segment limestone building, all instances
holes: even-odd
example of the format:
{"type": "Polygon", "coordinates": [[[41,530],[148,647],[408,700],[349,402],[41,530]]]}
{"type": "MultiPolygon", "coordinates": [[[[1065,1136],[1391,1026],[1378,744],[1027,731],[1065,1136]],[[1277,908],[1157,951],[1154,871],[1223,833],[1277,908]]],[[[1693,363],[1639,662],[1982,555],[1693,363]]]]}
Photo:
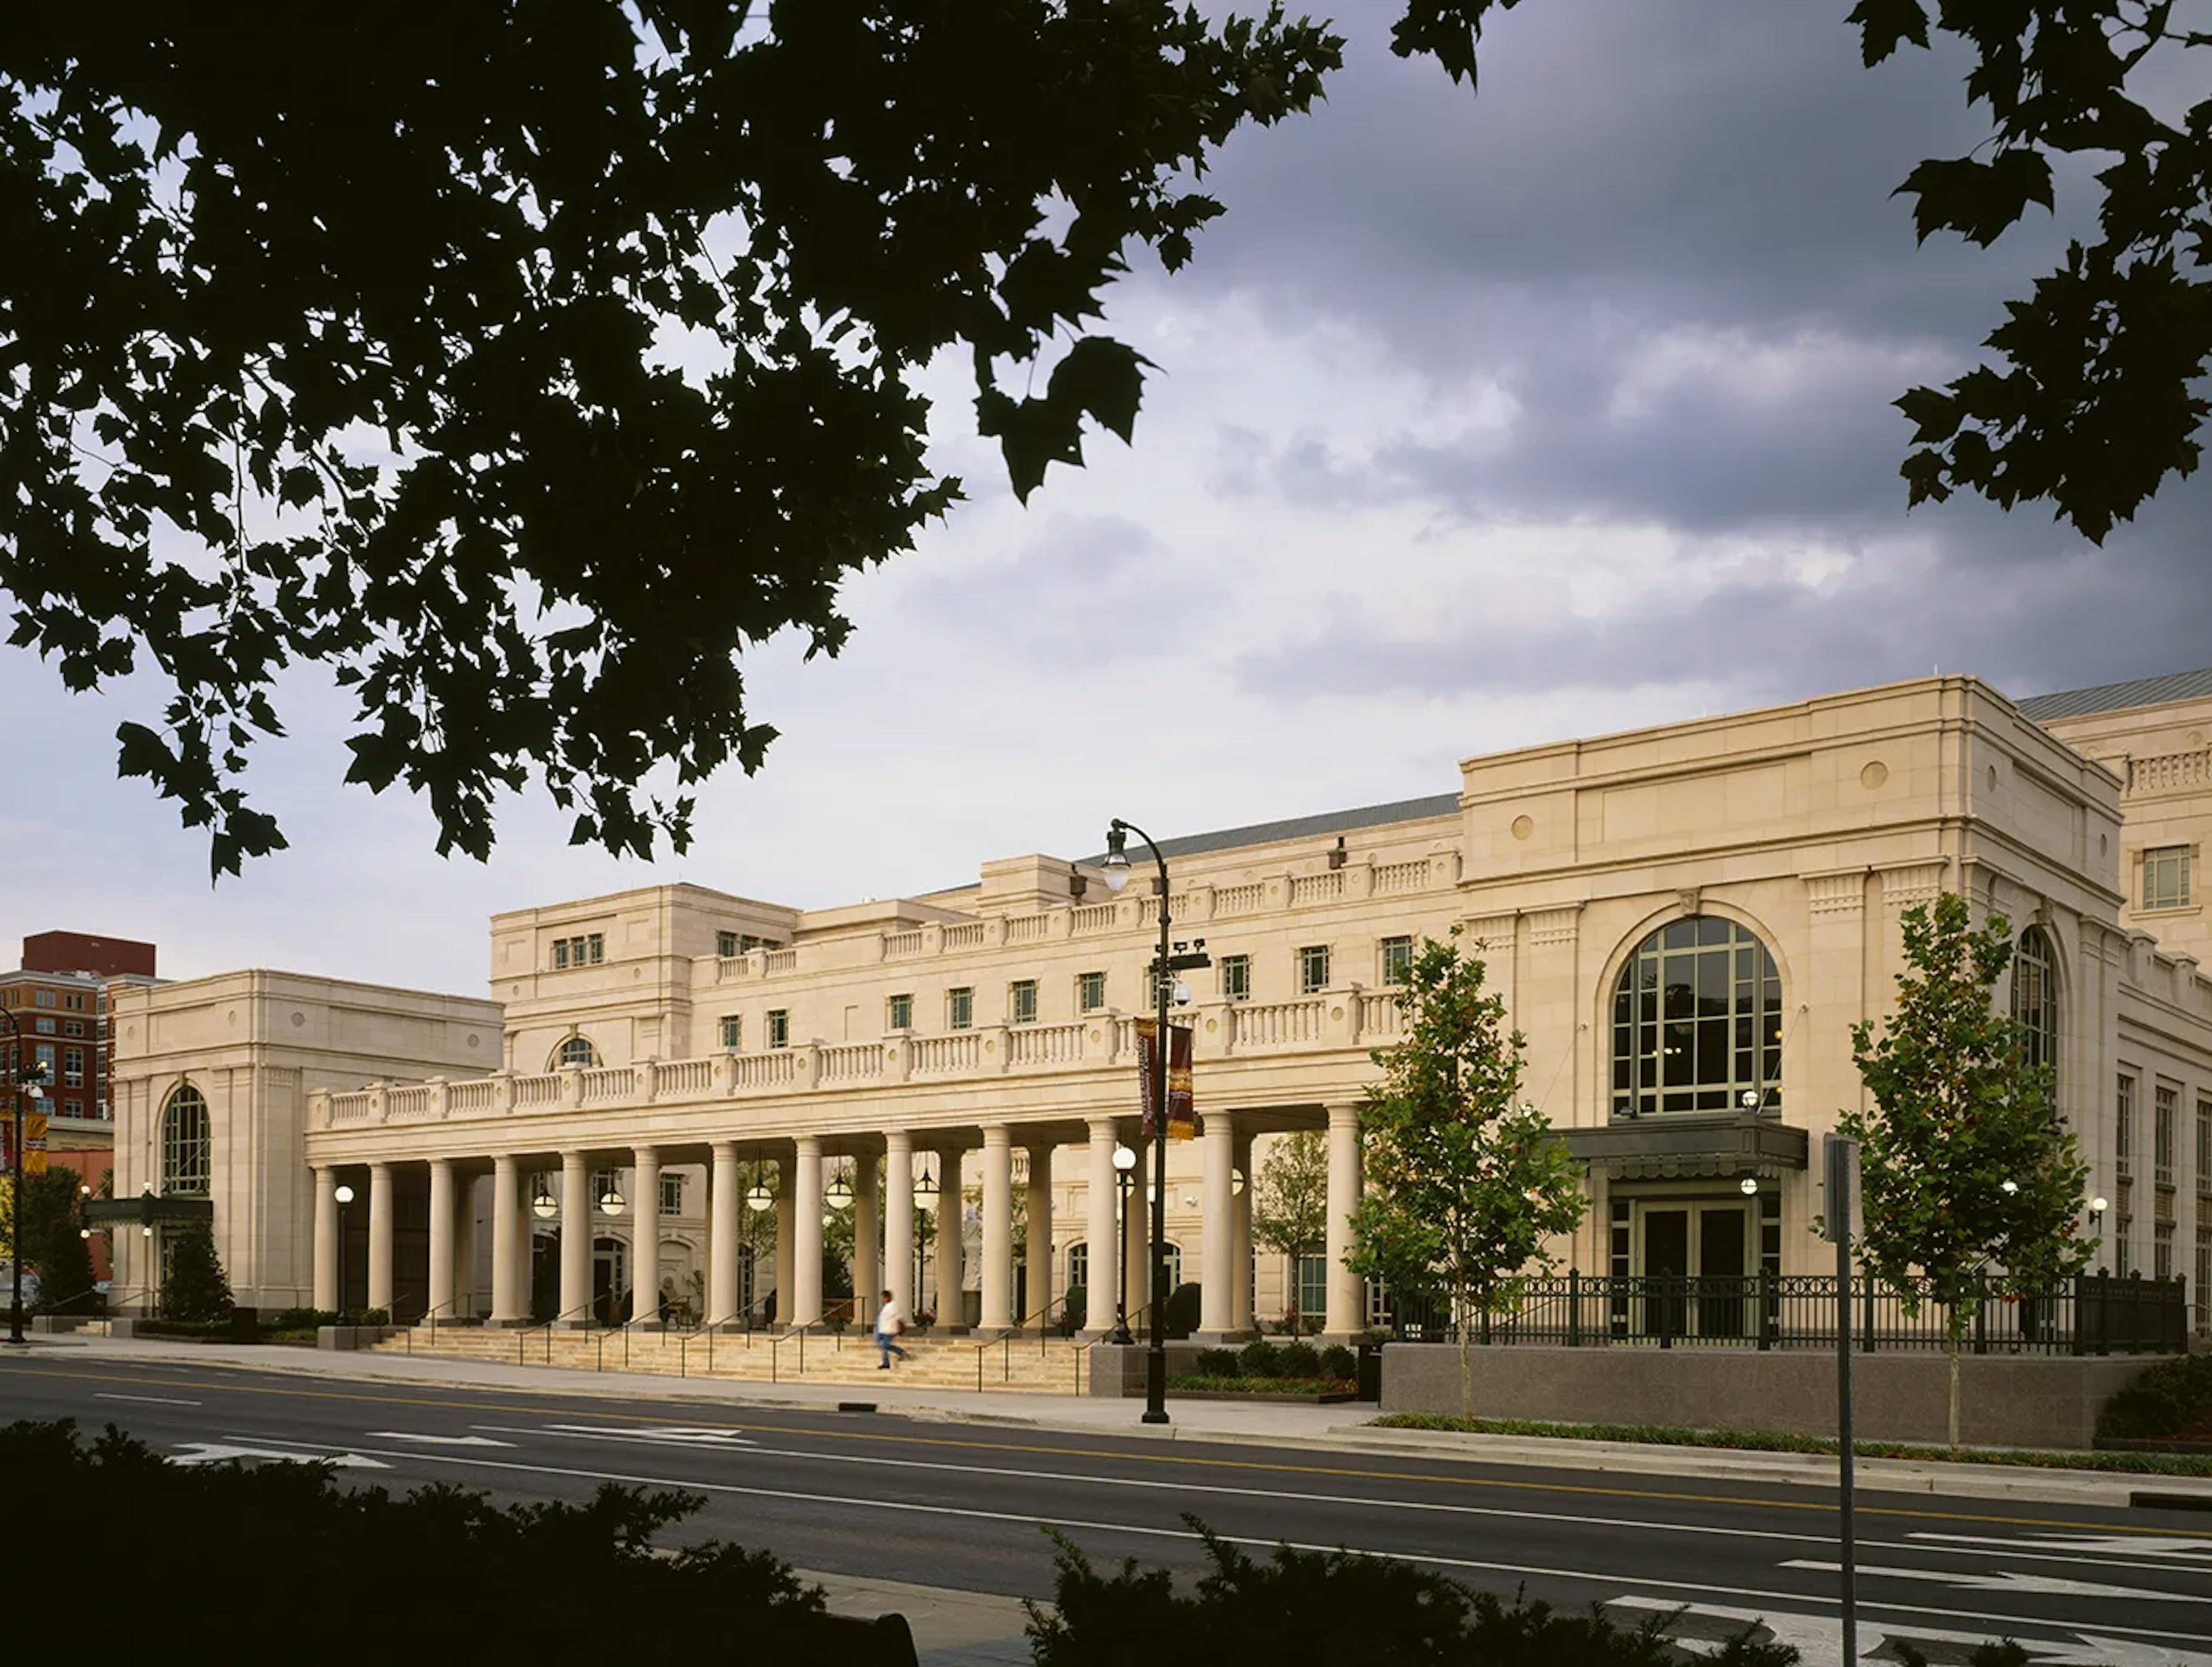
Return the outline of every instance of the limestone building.
{"type": "MultiPolygon", "coordinates": [[[[1340,1267],[1359,1183],[1358,1103],[1399,1024],[1391,989],[1414,944],[1455,928],[1479,944],[1528,1043],[1527,1086],[1583,1163],[1593,1208],[1562,1261],[1592,1273],[1818,1271],[1817,1137],[1860,1098],[1849,1029],[1883,1012],[1901,961],[1900,914],[1948,888],[2013,922],[2019,951],[2008,999],[2052,1063],[2107,1213],[2093,1223],[2115,1271],[2212,1276],[2212,985],[2201,974],[2197,847],[2211,809],[2211,672],[2015,704],[1972,678],[1936,677],[1686,723],[1470,758],[1437,796],[1168,842],[1173,935],[1212,959],[1188,978],[1200,1135],[1170,1160],[1170,1234],[1179,1275],[1203,1287],[1201,1333],[1237,1334],[1295,1305],[1341,1336],[1365,1327],[1376,1298],[1340,1267]],[[1300,1267],[1254,1250],[1249,1181],[1278,1135],[1310,1129],[1327,1140],[1330,1227],[1327,1251],[1300,1267]]],[[[720,1323],[774,1299],[785,1323],[823,1314],[824,1232],[852,1223],[852,1284],[991,1331],[1051,1310],[1072,1282],[1086,1287],[1091,1326],[1110,1321],[1117,1223],[1113,1151],[1135,1136],[1134,1019],[1147,1012],[1159,905],[1146,868],[1115,897],[1095,861],[1031,855],[984,862],[975,885],[921,897],[806,911],[690,885],[656,886],[495,916],[487,1001],[254,971],[117,994],[118,1191],[204,1192],[241,1300],[394,1305],[401,1315],[618,1318],[624,1291],[645,1314],[664,1283],[720,1323]],[[917,1234],[917,1185],[936,1231],[917,1234]]],[[[147,1282],[159,1235],[119,1247],[118,1288],[147,1282]]]]}

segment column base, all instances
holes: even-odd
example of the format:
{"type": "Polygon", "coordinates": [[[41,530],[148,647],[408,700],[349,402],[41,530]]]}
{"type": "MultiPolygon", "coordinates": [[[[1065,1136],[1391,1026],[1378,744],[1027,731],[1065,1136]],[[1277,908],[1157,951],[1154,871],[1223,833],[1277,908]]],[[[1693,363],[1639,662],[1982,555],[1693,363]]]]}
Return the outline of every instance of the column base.
{"type": "Polygon", "coordinates": [[[485,1329],[517,1329],[527,1328],[531,1323],[526,1317],[491,1317],[484,1319],[482,1323],[485,1329]]]}
{"type": "Polygon", "coordinates": [[[1206,1347],[1219,1348],[1237,1348],[1253,1341],[1257,1334],[1249,1330],[1239,1331],[1231,1329],[1214,1332],[1200,1331],[1192,1333],[1189,1342],[1206,1347]]]}

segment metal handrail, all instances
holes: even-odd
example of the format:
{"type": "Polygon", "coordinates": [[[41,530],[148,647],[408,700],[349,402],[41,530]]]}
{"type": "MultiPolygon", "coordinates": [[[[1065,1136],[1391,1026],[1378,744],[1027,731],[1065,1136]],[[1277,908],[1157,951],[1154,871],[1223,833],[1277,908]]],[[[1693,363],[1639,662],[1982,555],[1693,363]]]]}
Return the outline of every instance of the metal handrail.
{"type": "Polygon", "coordinates": [[[744,1322],[744,1347],[750,1350],[755,1329],[751,1322],[754,1311],[763,1309],[769,1297],[764,1295],[735,1313],[724,1316],[720,1319],[704,1318],[695,1330],[686,1333],[679,1341],[679,1378],[688,1377],[688,1352],[690,1342],[702,1331],[706,1338],[708,1376],[714,1375],[714,1352],[717,1334],[726,1330],[741,1319],[744,1322]]]}
{"type": "MultiPolygon", "coordinates": [[[[829,1307],[814,1320],[773,1337],[770,1342],[771,1384],[779,1382],[780,1351],[782,1342],[795,1339],[798,1345],[799,1377],[803,1380],[805,1373],[805,1347],[806,1334],[819,1328],[828,1332],[828,1322],[840,1311],[837,1307],[829,1307]]],[[[841,1352],[844,1330],[849,1329],[857,1299],[838,1299],[847,1325],[830,1334],[836,1339],[833,1348],[841,1352]]]]}
{"type": "MultiPolygon", "coordinates": [[[[112,1326],[114,1320],[119,1317],[134,1317],[118,1315],[115,1311],[118,1305],[118,1294],[111,1291],[106,1303],[106,1311],[98,1318],[109,1328],[106,1335],[112,1336],[112,1326]]],[[[119,1295],[125,1299],[136,1296],[155,1299],[158,1298],[159,1285],[149,1284],[137,1287],[128,1287],[119,1295]]],[[[137,1317],[154,1318],[158,1316],[149,1314],[137,1317]]]]}
{"type": "Polygon", "coordinates": [[[544,1331],[546,1335],[544,1363],[550,1365],[550,1340],[553,1330],[574,1316],[588,1316],[599,1299],[594,1298],[560,1312],[541,1325],[517,1329],[518,1364],[526,1364],[526,1338],[534,1331],[544,1331]]]}
{"type": "Polygon", "coordinates": [[[1041,1354],[1048,1355],[1050,1335],[1048,1323],[1054,1311],[1063,1306],[1067,1299],[1066,1292],[1043,1309],[1018,1320],[975,1347],[978,1393],[984,1390],[984,1358],[994,1346],[1002,1348],[1002,1382],[1011,1382],[1011,1353],[1013,1342],[1034,1322],[1038,1327],[1041,1354]]]}
{"type": "Polygon", "coordinates": [[[444,1303],[430,1307],[414,1323],[404,1328],[406,1341],[405,1352],[411,1356],[413,1331],[416,1325],[428,1323],[430,1332],[429,1346],[434,1349],[436,1339],[437,1316],[440,1310],[457,1305],[460,1299],[458,1296],[444,1303]]]}

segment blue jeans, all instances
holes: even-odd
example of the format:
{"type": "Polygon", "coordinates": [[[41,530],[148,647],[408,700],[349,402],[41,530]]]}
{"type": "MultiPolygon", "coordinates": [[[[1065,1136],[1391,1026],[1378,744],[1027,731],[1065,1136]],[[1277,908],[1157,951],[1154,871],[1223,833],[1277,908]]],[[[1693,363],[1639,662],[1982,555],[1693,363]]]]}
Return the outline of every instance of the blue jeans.
{"type": "Polygon", "coordinates": [[[882,1366],[889,1368],[891,1355],[896,1353],[902,1360],[911,1357],[896,1341],[896,1333],[880,1331],[876,1334],[875,1342],[882,1354],[882,1366]]]}

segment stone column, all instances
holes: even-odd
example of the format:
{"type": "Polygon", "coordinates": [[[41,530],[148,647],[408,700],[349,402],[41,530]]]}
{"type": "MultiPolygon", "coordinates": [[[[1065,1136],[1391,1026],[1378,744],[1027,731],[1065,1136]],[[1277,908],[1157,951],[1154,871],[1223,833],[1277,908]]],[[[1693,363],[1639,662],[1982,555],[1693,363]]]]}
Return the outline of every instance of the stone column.
{"type": "Polygon", "coordinates": [[[368,1168],[369,1210],[367,1285],[367,1307],[390,1310],[393,1299],[394,1285],[393,1246],[394,1181],[391,1165],[373,1163],[368,1168]]]}
{"type": "Polygon", "coordinates": [[[795,1239],[793,1201],[794,1161],[780,1158],[775,1208],[775,1291],[777,1323],[789,1325],[794,1304],[795,1239]]]}
{"type": "Polygon", "coordinates": [[[1011,1150],[1009,1129],[1004,1124],[990,1124],[983,1128],[981,1269],[979,1329],[985,1333],[1002,1332],[1012,1325],[1012,1265],[1011,1150]]]}
{"type": "Polygon", "coordinates": [[[457,1214],[454,1167],[451,1159],[433,1159],[429,1167],[428,1258],[426,1317],[447,1323],[456,1317],[454,1304],[456,1259],[454,1236],[457,1214]]]}
{"type": "Polygon", "coordinates": [[[1111,1159],[1117,1142],[1115,1119],[1096,1116],[1088,1121],[1088,1171],[1086,1205],[1087,1262],[1084,1335],[1095,1339],[1107,1335],[1112,1329],[1119,1250],[1116,1241],[1116,1175],[1111,1159]]]}
{"type": "Polygon", "coordinates": [[[1344,1265],[1355,1244],[1352,1218],[1358,1208],[1361,1189],[1361,1159],[1358,1109],[1356,1105],[1340,1104],[1328,1106],[1328,1217],[1326,1225],[1327,1290],[1323,1335],[1328,1341],[1348,1343],[1365,1329],[1363,1280],[1344,1265]]]}
{"type": "Polygon", "coordinates": [[[1254,1317],[1252,1208],[1255,1180],[1252,1137],[1244,1134],[1235,1141],[1237,1166],[1244,1176],[1244,1185],[1233,1199],[1231,1330],[1240,1337],[1249,1335],[1254,1331],[1254,1317]]]}
{"type": "Polygon", "coordinates": [[[741,1322],[739,1290],[741,1208],[738,1152],[735,1143],[725,1141],[713,1144],[709,1200],[708,1284],[706,1321],[719,1327],[741,1322]]]}
{"type": "Polygon", "coordinates": [[[897,1294],[908,1316],[919,1313],[927,1305],[921,1292],[911,1287],[915,1274],[915,1217],[912,1135],[905,1130],[887,1133],[883,1203],[884,1221],[883,1285],[897,1294]]]}
{"type": "Polygon", "coordinates": [[[660,1236],[659,1224],[660,1203],[660,1165],[657,1147],[638,1147],[633,1152],[632,1241],[630,1260],[631,1318],[635,1321],[657,1320],[660,1274],[660,1236]]]}
{"type": "Polygon", "coordinates": [[[793,1328],[811,1325],[822,1317],[823,1241],[823,1208],[821,1146],[817,1136],[802,1135],[795,1139],[795,1187],[790,1208],[793,1223],[793,1274],[789,1313],[780,1317],[793,1328]]]}
{"type": "Polygon", "coordinates": [[[557,1323],[566,1328],[584,1328],[590,1323],[589,1306],[592,1297],[592,1213],[586,1154],[578,1149],[562,1152],[560,1221],[560,1269],[557,1323]]]}
{"type": "Polygon", "coordinates": [[[524,1274],[522,1174],[517,1158],[510,1153],[495,1157],[493,1188],[492,1325],[508,1328],[526,1323],[529,1307],[527,1282],[524,1274]]]}
{"type": "Polygon", "coordinates": [[[1029,1175],[1025,1201],[1026,1226],[1025,1263],[1028,1274],[1022,1319],[1036,1317],[1042,1327],[1047,1323],[1045,1317],[1054,1299],[1052,1271],[1053,1230],[1052,1171],[1054,1148],[1048,1144],[1029,1148],[1029,1175]]]}
{"type": "Polygon", "coordinates": [[[878,1260],[878,1162],[872,1151],[854,1157],[852,1181],[854,1237],[852,1265],[854,1310],[852,1322],[857,1328],[869,1322],[880,1303],[883,1282],[878,1260]]]}
{"type": "Polygon", "coordinates": [[[934,1305],[940,1331],[965,1331],[963,1298],[964,1258],[962,1235],[963,1208],[959,1149],[948,1147],[940,1153],[939,1170],[940,1188],[935,1225],[936,1287],[934,1305]]]}
{"type": "MultiPolygon", "coordinates": [[[[333,1311],[338,1308],[337,1275],[338,1214],[336,1199],[337,1173],[332,1167],[322,1166],[314,1170],[313,1279],[313,1306],[320,1311],[333,1311]]],[[[121,1243],[124,1236],[118,1232],[116,1242],[121,1243]]]]}
{"type": "Polygon", "coordinates": [[[1205,1115],[1202,1133],[1202,1262],[1200,1330],[1206,1341],[1218,1343],[1227,1339],[1234,1329],[1233,1311],[1235,1205],[1232,1181],[1235,1155],[1233,1116],[1227,1110],[1209,1110],[1205,1115]]]}

